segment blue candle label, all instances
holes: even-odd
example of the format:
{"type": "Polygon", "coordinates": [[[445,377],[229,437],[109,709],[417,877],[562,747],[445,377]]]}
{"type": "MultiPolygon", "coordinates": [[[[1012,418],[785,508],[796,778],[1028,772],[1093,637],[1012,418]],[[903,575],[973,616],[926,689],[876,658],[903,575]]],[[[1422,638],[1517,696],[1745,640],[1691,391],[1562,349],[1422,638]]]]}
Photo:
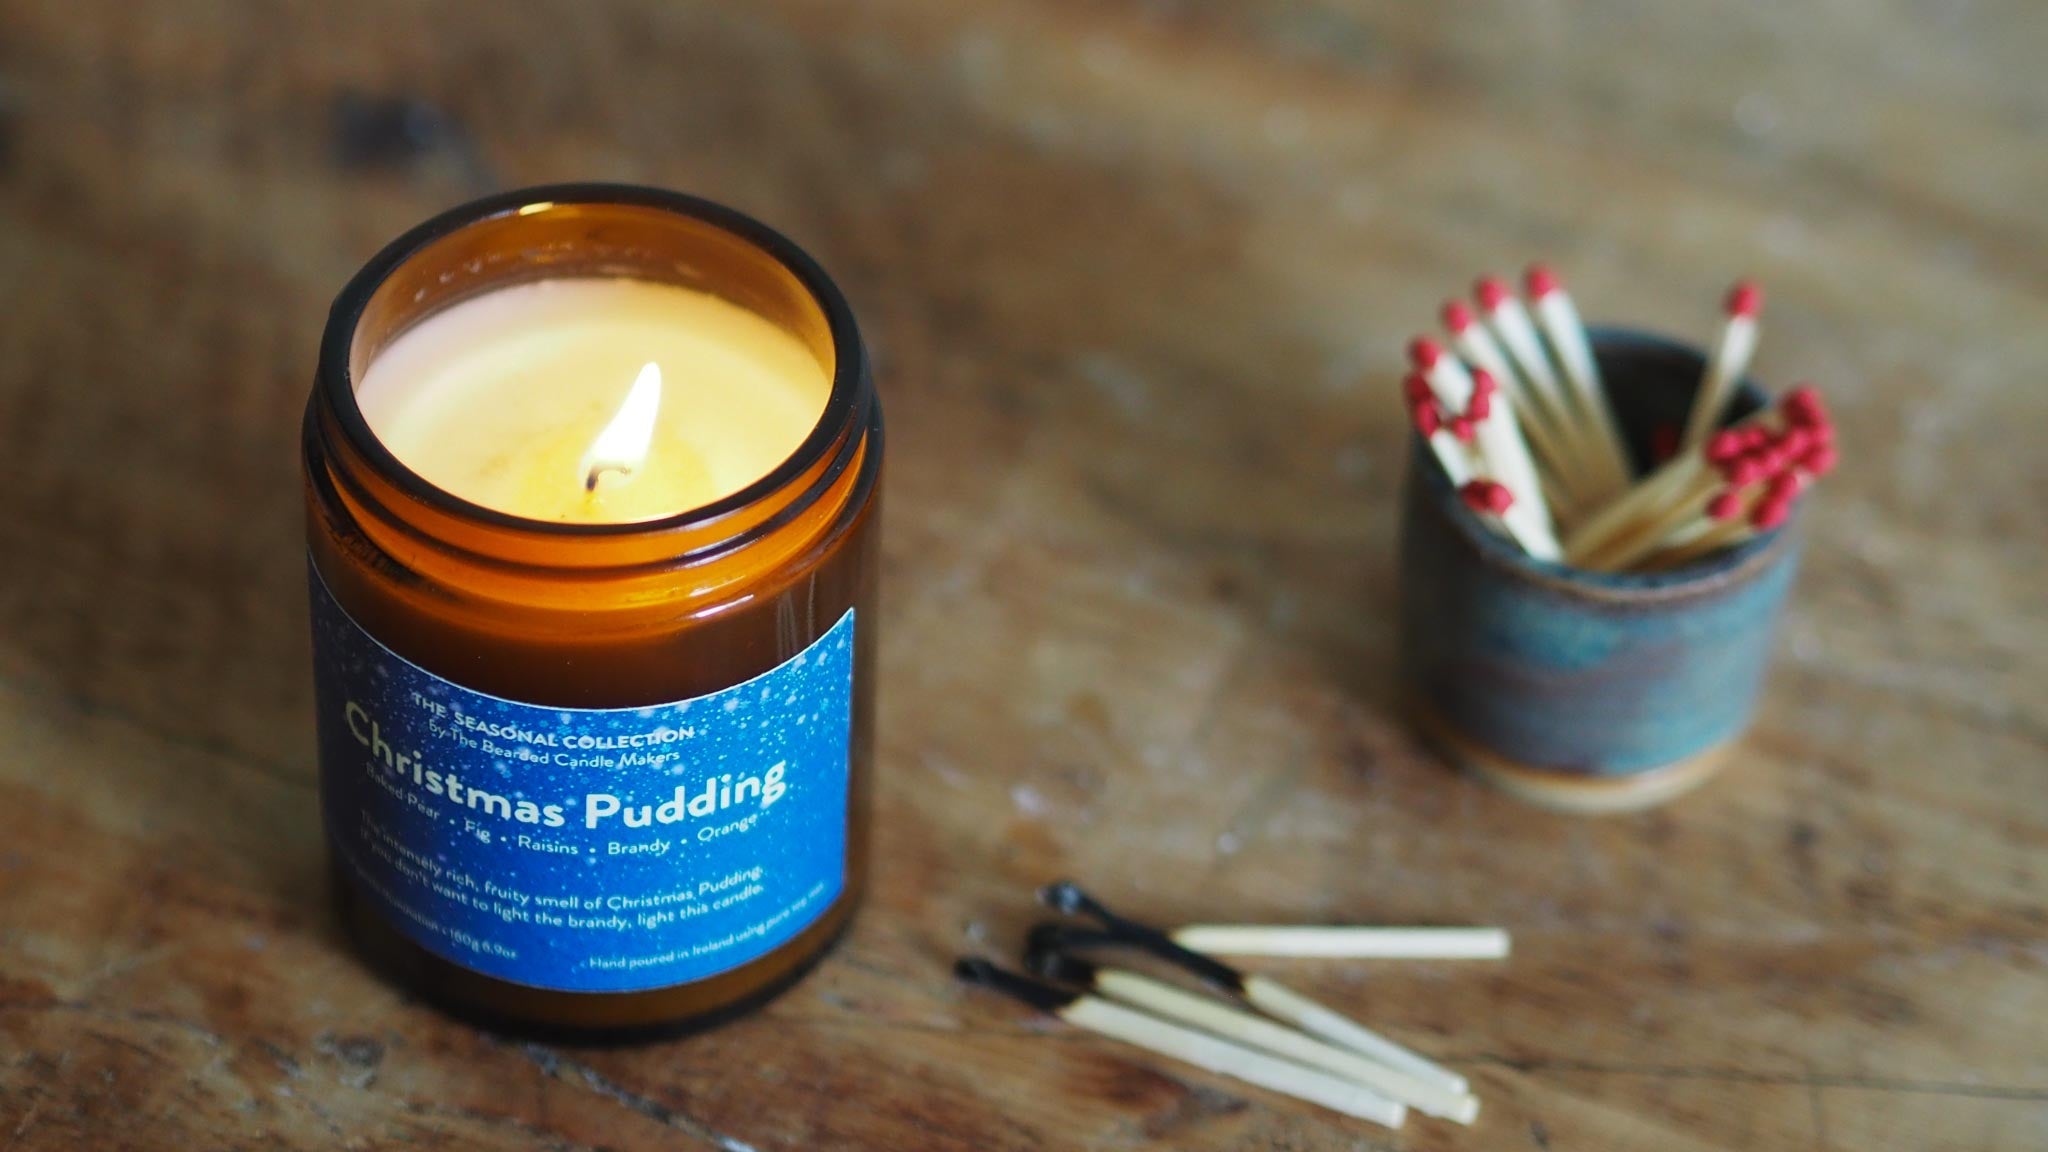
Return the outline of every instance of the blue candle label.
{"type": "Polygon", "coordinates": [[[653,707],[600,710],[539,707],[474,692],[393,654],[346,614],[315,571],[311,580],[322,801],[330,843],[361,894],[420,946],[466,967],[521,985],[580,992],[632,991],[701,980],[761,957],[814,923],[841,895],[845,870],[854,624],[852,609],[806,650],[753,680],[701,697],[653,707]]]}

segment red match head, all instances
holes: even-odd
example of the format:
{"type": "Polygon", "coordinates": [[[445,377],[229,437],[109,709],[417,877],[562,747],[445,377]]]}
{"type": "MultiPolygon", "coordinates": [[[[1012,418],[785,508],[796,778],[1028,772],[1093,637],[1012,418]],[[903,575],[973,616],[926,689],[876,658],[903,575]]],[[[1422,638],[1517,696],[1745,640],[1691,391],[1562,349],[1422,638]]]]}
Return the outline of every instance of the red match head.
{"type": "Polygon", "coordinates": [[[1475,422],[1487,420],[1490,416],[1493,399],[1491,392],[1483,392],[1475,390],[1469,398],[1466,409],[1466,414],[1475,422]]]}
{"type": "Polygon", "coordinates": [[[1420,401],[1412,403],[1410,409],[1412,420],[1419,433],[1426,439],[1433,437],[1443,426],[1441,411],[1433,398],[1426,398],[1420,401]]]}
{"type": "Polygon", "coordinates": [[[1459,489],[1461,498],[1475,512],[1497,515],[1505,513],[1514,503],[1513,493],[1504,485],[1492,480],[1478,479],[1469,482],[1459,489]]]}
{"type": "Polygon", "coordinates": [[[1507,284],[1498,277],[1487,277],[1478,281],[1475,287],[1475,295],[1484,310],[1490,312],[1498,310],[1511,298],[1511,292],[1507,284]]]}
{"type": "Polygon", "coordinates": [[[1475,437],[1477,421],[1469,414],[1452,417],[1446,421],[1446,425],[1456,439],[1465,443],[1471,443],[1475,437]]]}
{"type": "Polygon", "coordinates": [[[1418,368],[1425,372],[1433,370],[1444,354],[1442,347],[1434,340],[1425,336],[1418,336],[1411,341],[1407,350],[1410,361],[1418,368]]]}
{"type": "Polygon", "coordinates": [[[1650,449],[1651,460],[1659,465],[1677,454],[1682,435],[1680,427],[1674,423],[1663,422],[1654,426],[1652,430],[1650,449]]]}
{"type": "Polygon", "coordinates": [[[1786,393],[1780,403],[1788,422],[1796,426],[1815,428],[1831,424],[1831,419],[1820,393],[1810,384],[1800,384],[1786,393]]]}
{"type": "Polygon", "coordinates": [[[1539,299],[1560,289],[1561,283],[1552,270],[1546,265],[1538,263],[1530,265],[1525,274],[1525,288],[1532,299],[1539,299]]]}
{"type": "Polygon", "coordinates": [[[1836,449],[1831,444],[1815,444],[1804,452],[1798,462],[1798,468],[1816,478],[1824,477],[1833,471],[1838,461],[1836,449]]]}
{"type": "Polygon", "coordinates": [[[1469,307],[1462,301],[1453,299],[1444,304],[1441,311],[1441,318],[1443,323],[1453,336],[1462,335],[1476,320],[1469,307]]]}
{"type": "Polygon", "coordinates": [[[1767,498],[1758,503],[1751,513],[1751,523],[1758,531],[1768,531],[1779,527],[1789,518],[1793,502],[1789,500],[1780,501],[1767,498]]]}
{"type": "Polygon", "coordinates": [[[1764,502],[1782,502],[1788,504],[1798,496],[1802,487],[1801,476],[1788,468],[1777,473],[1770,478],[1763,497],[1764,502]]]}
{"type": "Polygon", "coordinates": [[[1723,477],[1730,484],[1738,488],[1746,487],[1765,478],[1768,474],[1762,463],[1753,455],[1746,454],[1732,460],[1722,468],[1723,477]]]}
{"type": "Polygon", "coordinates": [[[1403,377],[1402,386],[1404,399],[1411,405],[1430,400],[1433,396],[1433,391],[1427,378],[1418,372],[1412,372],[1403,377]]]}
{"type": "Polygon", "coordinates": [[[1474,397],[1483,396],[1490,397],[1496,394],[1498,390],[1498,383],[1491,373],[1483,368],[1474,367],[1471,372],[1474,397]]]}
{"type": "Polygon", "coordinates": [[[1773,434],[1770,429],[1761,425],[1752,425],[1739,430],[1742,437],[1742,443],[1745,451],[1756,451],[1769,445],[1773,438],[1773,434]]]}
{"type": "Polygon", "coordinates": [[[1731,521],[1741,516],[1744,510],[1743,500],[1739,490],[1732,488],[1726,488],[1714,496],[1709,503],[1706,510],[1709,516],[1718,521],[1731,521]]]}
{"type": "Polygon", "coordinates": [[[1746,450],[1745,438],[1738,429],[1724,429],[1713,434],[1708,440],[1704,449],[1705,458],[1711,463],[1718,466],[1726,466],[1741,456],[1746,450]]]}
{"type": "Polygon", "coordinates": [[[1793,425],[1777,438],[1776,444],[1778,449],[1795,461],[1804,455],[1815,442],[1812,429],[1798,425],[1793,425]]]}
{"type": "Polygon", "coordinates": [[[1759,313],[1762,301],[1762,294],[1760,289],[1753,281],[1743,280],[1733,286],[1726,297],[1725,310],[1730,317],[1753,318],[1759,313]]]}

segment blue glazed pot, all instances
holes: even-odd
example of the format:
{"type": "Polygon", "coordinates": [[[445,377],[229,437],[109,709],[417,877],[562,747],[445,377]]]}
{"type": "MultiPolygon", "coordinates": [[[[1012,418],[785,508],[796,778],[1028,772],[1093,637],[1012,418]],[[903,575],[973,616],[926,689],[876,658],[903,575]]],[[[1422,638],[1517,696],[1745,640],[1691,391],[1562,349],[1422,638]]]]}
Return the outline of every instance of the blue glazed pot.
{"type": "MultiPolygon", "coordinates": [[[[1640,573],[1591,572],[1533,559],[1480,523],[1457,496],[1425,444],[1413,439],[1402,523],[1400,664],[1419,726],[1459,763],[1519,796],[1545,806],[1576,811],[1613,811],[1660,803],[1702,782],[1751,721],[1772,648],[1774,628],[1795,573],[1798,548],[1793,524],[1675,570],[1640,573]]],[[[1705,362],[1698,350],[1648,334],[1606,328],[1592,333],[1596,355],[1639,473],[1659,426],[1681,426],[1705,362]]],[[[1746,380],[1730,412],[1737,419],[1765,403],[1762,391],[1746,380]]]]}

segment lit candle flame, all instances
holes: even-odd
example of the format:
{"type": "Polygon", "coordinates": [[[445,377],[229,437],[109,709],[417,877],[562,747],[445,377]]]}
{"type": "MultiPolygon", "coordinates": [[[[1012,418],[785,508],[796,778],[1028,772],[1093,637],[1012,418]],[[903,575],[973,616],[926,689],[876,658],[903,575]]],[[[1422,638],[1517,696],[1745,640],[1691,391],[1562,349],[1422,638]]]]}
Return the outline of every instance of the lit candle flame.
{"type": "Polygon", "coordinates": [[[662,395],[662,375],[658,364],[650,362],[644,365],[616,414],[590,445],[579,467],[580,477],[586,492],[595,492],[603,472],[615,472],[628,477],[644,462],[650,447],[662,395]]]}

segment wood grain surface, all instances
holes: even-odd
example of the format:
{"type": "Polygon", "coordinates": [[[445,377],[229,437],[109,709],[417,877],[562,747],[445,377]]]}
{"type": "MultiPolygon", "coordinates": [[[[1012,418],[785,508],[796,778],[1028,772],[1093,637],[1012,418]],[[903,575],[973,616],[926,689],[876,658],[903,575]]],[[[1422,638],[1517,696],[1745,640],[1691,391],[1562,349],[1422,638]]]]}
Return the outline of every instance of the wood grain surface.
{"type": "Polygon", "coordinates": [[[1643,1149],[2036,1149],[2048,1144],[2048,516],[2048,87],[2039,82],[2048,8],[2031,0],[1717,5],[1340,3],[1336,0],[544,2],[7,0],[0,4],[0,1150],[245,1149],[1643,1149]],[[876,890],[845,947],[772,1009],[700,1038],[623,1051],[531,1046],[454,1024],[376,980],[352,956],[328,908],[314,793],[296,433],[327,301],[377,245],[427,214],[486,189],[578,177],[656,182],[724,199],[788,230],[842,279],[876,347],[892,430],[876,890]],[[1400,343],[1474,275],[1542,256],[1562,267],[1588,316],[1705,337],[1721,287],[1747,272],[1771,290],[1760,374],[1821,381],[1838,409],[1847,462],[1807,518],[1811,543],[1761,722],[1723,778],[1664,812],[1597,822],[1538,814],[1449,773],[1419,747],[1395,704],[1390,662],[1400,343]],[[957,952],[1010,953],[1033,918],[1031,886],[1067,874],[1151,919],[1485,923],[1516,933],[1508,964],[1290,964],[1271,971],[1470,1075],[1487,1106],[1471,1131],[1420,1118],[1394,1135],[1123,1051],[951,983],[957,952]]]}

